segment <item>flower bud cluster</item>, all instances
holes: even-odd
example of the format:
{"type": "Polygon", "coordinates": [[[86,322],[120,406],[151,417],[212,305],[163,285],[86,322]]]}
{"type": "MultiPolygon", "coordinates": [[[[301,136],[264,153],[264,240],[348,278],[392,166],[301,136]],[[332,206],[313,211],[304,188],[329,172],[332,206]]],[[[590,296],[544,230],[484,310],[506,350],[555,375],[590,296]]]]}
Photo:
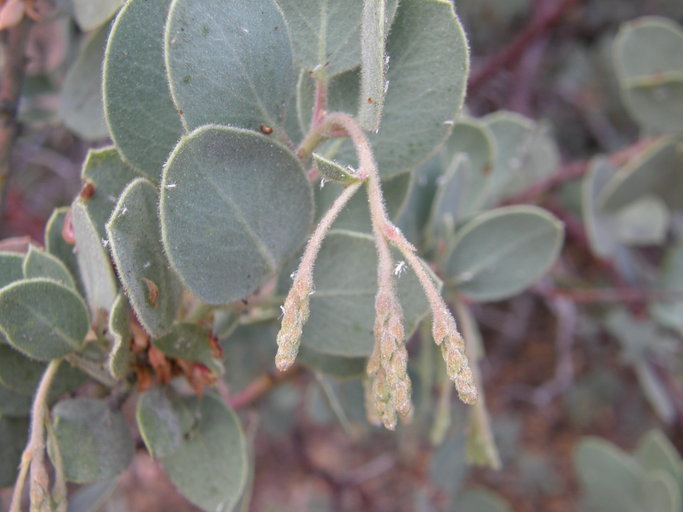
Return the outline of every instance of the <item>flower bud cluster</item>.
{"type": "Polygon", "coordinates": [[[277,336],[278,349],[275,360],[277,368],[282,371],[287,370],[294,362],[299,349],[303,327],[309,316],[310,311],[309,302],[313,290],[311,272],[302,272],[295,275],[294,281],[283,306],[283,316],[280,330],[277,336]]]}

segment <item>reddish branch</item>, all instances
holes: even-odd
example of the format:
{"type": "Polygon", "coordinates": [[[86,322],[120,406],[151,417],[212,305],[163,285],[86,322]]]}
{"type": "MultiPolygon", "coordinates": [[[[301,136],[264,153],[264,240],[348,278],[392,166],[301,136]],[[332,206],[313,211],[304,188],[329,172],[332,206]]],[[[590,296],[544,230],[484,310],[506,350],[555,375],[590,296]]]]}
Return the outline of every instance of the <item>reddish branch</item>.
{"type": "Polygon", "coordinates": [[[18,132],[17,115],[19,101],[24,77],[26,62],[25,52],[31,27],[33,23],[30,18],[26,17],[17,25],[8,29],[0,34],[3,43],[4,65],[0,80],[0,213],[2,213],[4,202],[6,184],[10,173],[12,148],[18,132]]]}
{"type": "Polygon", "coordinates": [[[547,14],[537,19],[533,19],[519,34],[516,38],[501,51],[490,59],[482,66],[473,72],[468,83],[469,90],[473,91],[478,89],[502,69],[507,67],[519,60],[529,46],[549,32],[551,28],[558,24],[567,13],[581,3],[584,0],[563,0],[548,10],[547,14]]]}
{"type": "Polygon", "coordinates": [[[268,372],[258,377],[253,381],[243,390],[229,398],[228,403],[234,409],[240,409],[251,405],[259,400],[279,384],[295,377],[302,373],[302,366],[294,366],[284,372],[268,372]]]}

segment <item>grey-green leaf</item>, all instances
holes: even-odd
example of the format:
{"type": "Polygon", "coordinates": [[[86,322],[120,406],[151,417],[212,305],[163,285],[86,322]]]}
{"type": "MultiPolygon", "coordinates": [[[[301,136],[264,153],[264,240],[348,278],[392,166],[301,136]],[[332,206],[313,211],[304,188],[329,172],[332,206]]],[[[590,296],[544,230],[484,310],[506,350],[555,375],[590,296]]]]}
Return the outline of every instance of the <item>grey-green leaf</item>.
{"type": "MultiPolygon", "coordinates": [[[[361,26],[362,0],[346,0],[342,2],[333,0],[278,0],[287,22],[295,54],[295,60],[308,72],[314,72],[318,76],[329,78],[359,66],[361,62],[361,26]]],[[[398,1],[388,0],[386,7],[386,33],[395,14],[398,1]]]]}
{"type": "Polygon", "coordinates": [[[134,453],[134,445],[126,421],[120,412],[111,410],[106,402],[89,398],[81,398],[61,401],[55,406],[52,412],[55,434],[63,458],[65,477],[69,482],[86,483],[113,477],[125,469],[131,461],[134,453]]]}
{"type": "Polygon", "coordinates": [[[118,478],[112,478],[82,486],[69,497],[67,512],[96,512],[101,509],[106,501],[116,489],[118,482],[118,478]]]}
{"type": "Polygon", "coordinates": [[[82,31],[89,31],[98,27],[110,19],[125,2],[125,0],[71,0],[73,5],[75,19],[82,31]]]}
{"type": "Polygon", "coordinates": [[[444,271],[449,285],[470,298],[477,301],[498,300],[514,295],[529,286],[546,272],[555,260],[561,247],[563,238],[563,227],[561,222],[545,210],[532,206],[511,206],[482,213],[469,221],[457,232],[446,260],[444,271]]]}
{"type": "Polygon", "coordinates": [[[66,125],[78,135],[87,140],[93,140],[102,139],[108,136],[108,129],[105,121],[102,96],[102,76],[101,69],[105,46],[109,31],[109,25],[103,25],[85,40],[76,61],[69,70],[62,86],[60,114],[66,125]]]}
{"type": "Polygon", "coordinates": [[[302,364],[308,367],[330,376],[344,379],[364,376],[367,362],[366,358],[360,357],[348,357],[336,356],[319,352],[308,346],[302,346],[297,356],[297,361],[302,364]]]}
{"type": "Polygon", "coordinates": [[[11,486],[15,481],[23,450],[26,442],[29,425],[28,419],[22,418],[0,418],[0,439],[2,439],[2,443],[0,443],[0,488],[11,486]]]}
{"type": "Polygon", "coordinates": [[[387,64],[385,60],[385,31],[386,27],[385,18],[385,0],[364,0],[361,25],[361,77],[359,111],[358,115],[360,126],[369,131],[378,131],[379,129],[387,83],[385,79],[387,64]]]}
{"type": "Polygon", "coordinates": [[[48,220],[45,230],[45,247],[48,252],[61,260],[67,268],[77,284],[80,294],[84,293],[80,279],[74,245],[67,243],[62,233],[65,221],[70,208],[68,206],[55,209],[48,220]]]}
{"type": "Polygon", "coordinates": [[[80,274],[85,289],[87,301],[94,316],[101,309],[109,312],[117,294],[117,285],[109,258],[109,254],[104,246],[108,244],[108,240],[100,238],[99,232],[82,199],[77,199],[72,206],[72,219],[74,232],[76,240],[76,251],[80,274]]]}
{"type": "Polygon", "coordinates": [[[32,403],[32,397],[29,395],[17,392],[0,385],[0,420],[3,418],[21,418],[29,416],[30,414],[32,403]]]}
{"type": "MultiPolygon", "coordinates": [[[[453,120],[460,111],[463,103],[469,66],[468,46],[461,25],[455,14],[451,3],[443,0],[402,0],[399,5],[398,11],[387,42],[387,53],[390,58],[387,75],[388,87],[385,98],[381,128],[377,134],[371,133],[369,138],[373,146],[380,173],[385,177],[412,170],[427,159],[449,135],[453,120]]],[[[345,163],[355,164],[355,155],[352,146],[347,142],[342,147],[336,158],[345,163]]]]}
{"type": "MultiPolygon", "coordinates": [[[[303,344],[321,353],[346,357],[365,357],[370,354],[374,343],[373,332],[377,258],[372,236],[346,231],[332,231],[324,241],[318,257],[314,271],[315,293],[311,296],[309,320],[304,327],[302,337],[303,344]]],[[[399,296],[404,313],[406,337],[410,336],[429,309],[420,285],[410,268],[397,277],[399,296]]],[[[396,264],[401,257],[394,254],[396,264]]]]}
{"type": "Polygon", "coordinates": [[[170,333],[158,339],[153,340],[153,345],[165,354],[169,356],[183,359],[188,361],[202,364],[213,373],[219,375],[223,375],[224,369],[219,354],[214,354],[211,346],[209,342],[210,335],[209,331],[200,325],[188,323],[180,323],[173,326],[170,333]]]}
{"type": "Polygon", "coordinates": [[[12,252],[0,252],[0,288],[23,278],[23,269],[24,255],[12,252]]]}
{"type": "Polygon", "coordinates": [[[180,447],[172,454],[161,460],[171,480],[181,493],[193,503],[204,510],[214,512],[227,512],[233,509],[245,487],[248,470],[248,466],[245,441],[237,416],[221,400],[209,393],[200,400],[194,397],[184,399],[185,406],[195,412],[195,423],[189,432],[185,433],[180,447]]]}
{"type": "Polygon", "coordinates": [[[176,414],[171,401],[167,395],[167,390],[160,388],[152,388],[141,395],[138,401],[136,415],[138,427],[148,450],[154,458],[162,458],[171,454],[179,448],[182,441],[183,433],[180,420],[176,414]]]}
{"type": "Polygon", "coordinates": [[[138,319],[147,332],[156,338],[165,334],[170,330],[181,303],[182,295],[182,286],[178,278],[170,268],[165,257],[160,237],[160,228],[157,214],[158,196],[156,188],[146,179],[138,178],[125,189],[106,227],[118,275],[126,292],[129,301],[138,319]]]}
{"type": "Polygon", "coordinates": [[[621,28],[614,41],[614,53],[615,69],[626,105],[636,120],[646,129],[661,132],[678,132],[683,130],[683,56],[683,30],[675,21],[665,18],[652,16],[638,19],[625,24],[621,28]]]}
{"type": "Polygon", "coordinates": [[[244,130],[217,126],[206,126],[183,138],[174,151],[165,169],[162,184],[160,211],[164,247],[172,265],[186,286],[198,297],[208,303],[225,303],[251,294],[302,243],[310,225],[312,210],[311,190],[301,164],[290,151],[264,136],[244,130]]]}
{"type": "Polygon", "coordinates": [[[659,430],[651,430],[640,439],[636,450],[635,455],[641,466],[646,470],[660,470],[668,473],[674,482],[678,482],[677,487],[680,495],[683,491],[683,464],[676,448],[666,436],[659,430]]]}
{"type": "Polygon", "coordinates": [[[665,255],[664,263],[658,279],[658,287],[666,294],[671,294],[673,298],[667,301],[662,301],[651,304],[652,311],[655,318],[664,325],[672,329],[677,330],[683,329],[683,302],[680,298],[683,294],[683,243],[679,242],[668,249],[665,255]]]}
{"type": "Polygon", "coordinates": [[[56,257],[46,252],[39,250],[33,246],[31,246],[24,260],[23,267],[24,277],[29,278],[49,278],[61,283],[70,288],[76,290],[75,283],[69,271],[63,263],[56,257]]]}
{"type": "Polygon", "coordinates": [[[350,184],[359,180],[354,174],[352,169],[346,168],[339,164],[316,153],[313,153],[313,159],[316,167],[322,176],[323,180],[338,183],[344,185],[350,184]]]}
{"type": "Polygon", "coordinates": [[[88,311],[82,299],[71,289],[52,280],[40,279],[31,279],[18,281],[3,288],[0,292],[0,326],[10,344],[23,353],[32,358],[44,361],[63,357],[81,348],[90,326],[88,311]]]}
{"type": "Polygon", "coordinates": [[[115,147],[107,147],[89,151],[82,169],[82,179],[89,189],[89,193],[81,196],[81,201],[86,207],[90,216],[98,231],[100,238],[107,239],[105,224],[109,219],[120,195],[127,185],[136,178],[140,177],[140,173],[136,171],[122,160],[115,147]]]}
{"type": "Polygon", "coordinates": [[[588,437],[580,441],[574,453],[574,463],[584,494],[585,503],[597,511],[643,512],[644,511],[641,494],[641,486],[642,470],[634,459],[613,445],[601,439],[588,437]]]}
{"type": "Polygon", "coordinates": [[[291,47],[285,22],[279,9],[273,0],[206,0],[200,3],[193,0],[174,0],[168,18],[165,40],[166,63],[172,95],[184,125],[190,130],[212,122],[255,130],[262,124],[277,131],[284,121],[288,101],[295,91],[296,75],[292,61],[291,47]]]}
{"type": "Polygon", "coordinates": [[[179,114],[172,99],[165,71],[164,44],[164,33],[167,15],[171,0],[152,1],[142,0],[131,0],[120,12],[112,28],[105,55],[103,92],[106,119],[114,141],[124,158],[155,182],[159,180],[164,162],[184,131],[179,114]]]}
{"type": "Polygon", "coordinates": [[[630,160],[613,178],[604,189],[600,198],[602,207],[607,210],[615,210],[623,207],[640,197],[649,194],[655,195],[664,201],[667,206],[672,209],[683,209],[683,173],[679,172],[683,164],[683,137],[665,137],[658,141],[637,157],[630,160]]]}
{"type": "Polygon", "coordinates": [[[508,504],[504,502],[502,498],[496,494],[483,488],[469,488],[457,496],[454,507],[452,509],[453,512],[459,511],[468,512],[510,512],[511,510],[508,504]]]}
{"type": "Polygon", "coordinates": [[[130,370],[131,360],[131,346],[132,333],[130,328],[129,307],[126,297],[121,292],[117,297],[113,304],[109,319],[109,330],[114,337],[114,341],[109,354],[107,366],[112,376],[117,379],[123,379],[130,370]]]}
{"type": "Polygon", "coordinates": [[[643,479],[643,510],[667,512],[679,512],[681,509],[681,495],[677,483],[670,474],[662,470],[653,470],[645,472],[643,479]]]}

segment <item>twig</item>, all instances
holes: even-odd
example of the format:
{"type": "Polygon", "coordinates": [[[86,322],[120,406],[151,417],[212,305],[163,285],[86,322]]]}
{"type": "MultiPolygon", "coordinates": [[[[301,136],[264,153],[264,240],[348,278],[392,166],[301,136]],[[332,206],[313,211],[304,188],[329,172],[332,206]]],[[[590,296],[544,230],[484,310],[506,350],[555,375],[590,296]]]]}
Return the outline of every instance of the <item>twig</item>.
{"type": "Polygon", "coordinates": [[[241,409],[252,405],[273,389],[283,382],[290,380],[302,373],[302,366],[295,365],[288,370],[283,372],[268,372],[258,377],[245,388],[228,399],[228,404],[234,409],[241,409]]]}
{"type": "Polygon", "coordinates": [[[502,69],[508,67],[519,59],[530,45],[549,32],[551,28],[558,24],[569,11],[579,5],[583,0],[563,0],[541,18],[532,20],[519,34],[516,38],[501,51],[472,73],[468,83],[468,88],[470,92],[478,89],[502,69]]]}
{"type": "Polygon", "coordinates": [[[26,60],[25,53],[30,30],[34,22],[26,15],[19,24],[6,30],[3,43],[4,48],[4,66],[0,79],[0,215],[3,212],[6,192],[6,186],[11,170],[11,156],[14,143],[18,133],[18,125],[16,120],[25,71],[26,60]]]}

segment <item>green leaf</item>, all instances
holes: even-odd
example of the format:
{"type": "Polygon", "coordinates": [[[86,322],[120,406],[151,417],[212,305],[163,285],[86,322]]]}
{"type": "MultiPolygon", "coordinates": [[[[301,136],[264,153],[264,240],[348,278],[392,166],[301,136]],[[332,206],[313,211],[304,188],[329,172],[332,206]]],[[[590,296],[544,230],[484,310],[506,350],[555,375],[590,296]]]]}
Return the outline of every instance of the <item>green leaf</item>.
{"type": "MultiPolygon", "coordinates": [[[[368,201],[367,190],[364,186],[350,200],[334,222],[335,229],[341,229],[372,234],[372,227],[368,201]]],[[[388,214],[391,219],[395,219],[400,215],[404,208],[412,186],[412,174],[404,173],[382,181],[382,187],[388,214]]],[[[342,187],[335,183],[326,183],[323,188],[319,188],[315,191],[316,207],[316,220],[319,221],[342,191],[342,187]]]]}
{"type": "Polygon", "coordinates": [[[681,495],[677,483],[669,473],[661,470],[646,471],[643,480],[643,510],[662,512],[679,512],[681,509],[681,495]]]}
{"type": "MultiPolygon", "coordinates": [[[[447,137],[451,130],[452,121],[461,109],[464,97],[469,66],[468,48],[465,36],[450,2],[439,0],[402,0],[387,42],[387,53],[390,57],[387,79],[389,83],[384,104],[382,125],[378,134],[372,132],[369,136],[381,175],[386,177],[412,170],[427,159],[447,137]]],[[[340,162],[356,165],[355,153],[350,143],[345,142],[336,157],[340,162]]]]}
{"type": "Polygon", "coordinates": [[[174,0],[167,21],[165,47],[167,68],[172,95],[184,125],[190,130],[206,124],[215,123],[256,130],[262,125],[278,131],[284,122],[288,101],[295,91],[296,79],[287,27],[280,11],[273,0],[261,0],[257,2],[250,0],[209,0],[199,3],[194,0],[174,0]]]}
{"type": "Polygon", "coordinates": [[[482,120],[494,135],[497,151],[497,155],[493,169],[490,196],[494,203],[501,199],[513,196],[519,193],[529,186],[550,176],[556,171],[560,163],[559,151],[544,126],[535,123],[529,119],[516,113],[502,111],[488,115],[482,120]]]}
{"type": "Polygon", "coordinates": [[[29,279],[16,282],[0,289],[0,328],[4,333],[8,342],[18,350],[32,358],[44,361],[63,357],[81,348],[90,326],[87,309],[82,299],[72,290],[54,281],[43,279],[29,279]]]}
{"type": "Polygon", "coordinates": [[[297,361],[302,364],[310,368],[318,371],[326,375],[339,378],[352,378],[361,377],[365,375],[367,360],[362,357],[344,357],[325,354],[317,351],[307,346],[302,346],[297,356],[297,361]]]}
{"type": "Polygon", "coordinates": [[[219,399],[210,394],[200,400],[194,397],[184,399],[184,405],[195,413],[195,423],[191,430],[184,435],[181,446],[172,454],[161,460],[172,482],[187,499],[204,510],[214,512],[226,512],[233,509],[245,487],[248,469],[245,440],[237,416],[219,399]]]}
{"type": "Polygon", "coordinates": [[[224,369],[221,360],[213,357],[211,345],[209,344],[210,332],[200,325],[188,323],[180,323],[174,325],[170,333],[158,339],[153,340],[153,345],[168,356],[179,358],[192,362],[203,364],[208,369],[215,374],[220,375],[224,374],[224,369]]]}
{"type": "Polygon", "coordinates": [[[668,327],[675,330],[683,330],[683,300],[679,297],[683,296],[683,243],[679,242],[668,249],[665,255],[664,262],[659,275],[657,288],[661,290],[664,294],[671,294],[672,297],[677,297],[677,300],[673,298],[667,301],[662,301],[651,304],[652,313],[659,322],[668,327]]]}
{"type": "Polygon", "coordinates": [[[581,184],[582,204],[582,218],[585,225],[591,249],[598,257],[607,258],[614,254],[620,245],[616,235],[617,219],[602,209],[600,204],[599,199],[605,187],[616,171],[615,166],[607,158],[595,157],[590,163],[581,184]]]}
{"type": "MultiPolygon", "coordinates": [[[[667,473],[676,484],[676,490],[680,501],[681,493],[683,493],[683,464],[677,450],[668,438],[659,430],[654,429],[648,432],[640,439],[635,454],[636,458],[642,467],[647,471],[661,470],[667,473]]],[[[679,505],[675,510],[681,510],[679,505]]]]}
{"type": "Polygon", "coordinates": [[[162,458],[172,454],[180,447],[183,439],[183,433],[181,423],[165,390],[160,388],[152,388],[141,395],[138,401],[136,416],[139,430],[149,452],[155,458],[162,458]]]}
{"type": "Polygon", "coordinates": [[[1,385],[14,392],[31,396],[33,393],[40,379],[45,368],[45,365],[25,357],[12,347],[4,344],[0,346],[0,385],[1,385]]]}
{"type": "Polygon", "coordinates": [[[100,238],[98,230],[82,199],[77,199],[72,206],[72,219],[74,232],[76,240],[76,252],[81,278],[85,289],[87,301],[94,317],[99,310],[110,311],[117,294],[117,285],[109,258],[109,254],[103,245],[108,245],[108,241],[100,238]]]}
{"type": "Polygon", "coordinates": [[[388,84],[385,80],[385,73],[387,65],[385,61],[385,0],[364,0],[363,5],[361,28],[361,64],[360,107],[358,115],[360,126],[369,131],[379,131],[384,98],[388,84]]]}
{"type": "Polygon", "coordinates": [[[312,207],[311,189],[301,164],[290,151],[269,139],[256,133],[227,127],[207,126],[197,130],[182,139],[172,154],[164,171],[161,196],[160,213],[164,247],[172,265],[186,286],[198,297],[208,303],[224,303],[249,295],[277,270],[278,266],[299,247],[307,234],[311,219],[312,207]]]}
{"type": "Polygon", "coordinates": [[[182,294],[182,286],[178,278],[169,267],[165,257],[160,237],[160,228],[157,214],[158,196],[156,188],[146,179],[138,178],[125,189],[106,227],[116,268],[124,289],[137,318],[148,333],[155,337],[162,336],[169,331],[181,304],[182,294]]]}
{"type": "Polygon", "coordinates": [[[616,71],[626,105],[633,116],[645,129],[661,132],[678,132],[683,130],[683,57],[683,30],[675,21],[665,18],[652,16],[638,19],[625,24],[621,28],[614,41],[614,58],[616,71]]]}
{"type": "Polygon", "coordinates": [[[125,2],[125,0],[71,0],[74,11],[74,16],[81,30],[86,32],[96,28],[108,21],[125,2]]]}
{"type": "Polygon", "coordinates": [[[0,252],[0,288],[23,278],[23,269],[24,255],[12,252],[0,252]]]}
{"type": "Polygon", "coordinates": [[[586,437],[580,441],[574,453],[574,463],[584,494],[585,502],[597,512],[609,512],[615,510],[622,512],[640,512],[644,511],[640,490],[641,486],[642,470],[634,459],[615,446],[598,438],[586,437]]]}
{"type": "Polygon", "coordinates": [[[22,418],[30,415],[32,404],[32,396],[25,394],[16,392],[0,385],[0,422],[3,417],[12,418],[22,418]]]}
{"type": "Polygon", "coordinates": [[[627,205],[636,199],[645,195],[653,194],[661,199],[671,209],[683,209],[683,173],[679,172],[683,164],[683,139],[679,137],[664,137],[637,157],[630,160],[613,178],[603,191],[600,198],[602,207],[606,210],[617,210],[627,205]]]}
{"type": "Polygon", "coordinates": [[[560,221],[543,209],[532,206],[511,206],[486,212],[475,217],[465,224],[455,235],[444,269],[448,284],[473,300],[480,301],[497,300],[509,297],[525,289],[545,273],[556,259],[562,244],[563,227],[560,221]]]}
{"type": "Polygon", "coordinates": [[[469,488],[457,496],[452,511],[481,512],[510,512],[511,510],[508,504],[503,501],[500,496],[490,491],[483,488],[469,488]]]}
{"type": "Polygon", "coordinates": [[[115,147],[108,147],[89,151],[82,169],[82,179],[84,183],[89,183],[92,191],[90,197],[85,197],[81,193],[81,202],[86,206],[91,218],[97,229],[100,238],[106,239],[107,235],[105,225],[109,219],[118,199],[122,192],[129,183],[141,175],[123,161],[115,147]]]}
{"type": "Polygon", "coordinates": [[[359,180],[354,174],[352,169],[346,168],[335,162],[313,152],[313,159],[316,167],[322,176],[323,180],[338,183],[343,185],[347,185],[359,181],[359,180]]]}
{"type": "Polygon", "coordinates": [[[23,267],[24,278],[46,278],[54,280],[63,284],[69,288],[76,290],[76,285],[69,271],[63,263],[56,257],[46,252],[41,251],[33,246],[30,246],[29,250],[24,260],[23,267]]]}
{"type": "Polygon", "coordinates": [[[159,180],[164,162],[184,131],[180,118],[172,99],[165,71],[164,44],[164,32],[167,15],[171,0],[152,1],[142,0],[131,0],[120,12],[112,28],[105,55],[103,86],[104,104],[107,122],[113,139],[123,158],[155,182],[159,180]]]}
{"type": "Polygon", "coordinates": [[[425,231],[425,246],[438,250],[443,243],[451,238],[456,226],[456,222],[462,215],[460,211],[467,196],[467,183],[470,173],[467,157],[461,153],[456,153],[451,163],[437,181],[438,186],[431,205],[431,210],[425,231]]]}
{"type": "Polygon", "coordinates": [[[131,347],[132,333],[130,328],[129,307],[126,297],[121,292],[114,301],[109,318],[109,330],[115,339],[110,352],[107,365],[112,376],[117,379],[123,379],[130,372],[132,358],[131,347]]]}
{"type": "Polygon", "coordinates": [[[54,210],[48,220],[45,230],[45,247],[48,252],[60,259],[68,269],[78,288],[80,294],[85,294],[80,279],[74,245],[67,243],[62,234],[65,220],[70,208],[68,207],[62,207],[54,210]]]}
{"type": "Polygon", "coordinates": [[[223,361],[226,371],[224,377],[232,391],[240,391],[252,382],[255,376],[272,370],[277,347],[275,340],[279,327],[279,322],[272,320],[238,326],[232,334],[226,339],[220,339],[224,350],[223,361]]]}
{"type": "Polygon", "coordinates": [[[104,25],[88,36],[82,46],[78,57],[68,72],[62,86],[60,115],[68,128],[75,132],[78,136],[87,140],[95,140],[102,139],[108,136],[108,131],[104,115],[102,93],[102,77],[101,68],[104,55],[106,41],[109,33],[109,25],[104,25]]]}
{"type": "Polygon", "coordinates": [[[113,477],[123,471],[131,462],[134,452],[134,445],[126,421],[120,412],[111,410],[105,401],[88,398],[81,398],[61,401],[53,408],[52,414],[56,438],[63,458],[65,477],[69,482],[86,483],[113,477]]]}
{"type": "Polygon", "coordinates": [[[663,201],[653,196],[644,196],[633,201],[618,212],[617,237],[623,243],[629,245],[659,245],[664,243],[670,219],[669,211],[663,201]]]}
{"type": "MultiPolygon", "coordinates": [[[[302,344],[320,353],[345,357],[365,357],[371,354],[373,346],[374,303],[377,286],[376,268],[377,258],[373,237],[364,234],[345,231],[331,231],[323,243],[314,270],[315,293],[311,296],[309,321],[303,327],[302,344]]],[[[406,337],[409,338],[430,309],[418,280],[409,268],[398,278],[398,291],[404,313],[406,337]]],[[[394,254],[395,262],[400,261],[400,256],[394,254]]]]}
{"type": "MultiPolygon", "coordinates": [[[[331,0],[278,0],[287,22],[297,63],[307,71],[315,71],[316,76],[331,77],[355,68],[361,64],[361,30],[362,0],[346,0],[342,2],[331,0]]],[[[386,7],[386,33],[396,12],[397,0],[388,0],[386,7]]]]}
{"type": "Polygon", "coordinates": [[[15,481],[21,459],[21,455],[24,449],[27,439],[27,435],[29,428],[29,423],[28,419],[22,418],[0,418],[0,439],[2,439],[2,443],[0,443],[0,488],[11,486],[15,481]]]}

